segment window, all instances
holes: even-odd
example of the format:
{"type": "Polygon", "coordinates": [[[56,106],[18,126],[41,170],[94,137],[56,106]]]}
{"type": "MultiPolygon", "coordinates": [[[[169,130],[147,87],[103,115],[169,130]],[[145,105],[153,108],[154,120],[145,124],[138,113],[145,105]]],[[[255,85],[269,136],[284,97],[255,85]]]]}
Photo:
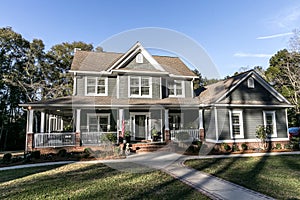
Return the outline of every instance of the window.
{"type": "Polygon", "coordinates": [[[143,56],[140,52],[138,55],[137,53],[136,59],[136,63],[143,63],[143,56]]]}
{"type": "Polygon", "coordinates": [[[100,77],[87,77],[86,80],[86,95],[106,96],[107,94],[107,86],[108,78],[100,77]]]}
{"type": "Polygon", "coordinates": [[[149,77],[131,77],[129,78],[130,82],[129,86],[130,84],[129,95],[131,97],[151,97],[151,78],[149,77]]]}
{"type": "Polygon", "coordinates": [[[169,128],[172,130],[180,130],[178,129],[182,128],[183,123],[182,119],[183,119],[182,115],[184,114],[182,113],[170,113],[169,116],[169,128]]]}
{"type": "Polygon", "coordinates": [[[254,79],[251,77],[250,77],[247,82],[248,84],[248,88],[254,88],[255,87],[254,83],[254,79]]]}
{"type": "Polygon", "coordinates": [[[242,111],[229,111],[230,122],[230,126],[231,138],[244,138],[243,121],[242,111]]]}
{"type": "Polygon", "coordinates": [[[175,80],[169,80],[168,82],[168,86],[169,96],[179,96],[183,97],[184,96],[183,83],[184,83],[183,81],[175,80]]]}
{"type": "Polygon", "coordinates": [[[277,137],[276,121],[275,112],[276,111],[263,111],[264,124],[266,131],[268,135],[268,136],[273,137],[277,137]]]}
{"type": "Polygon", "coordinates": [[[88,114],[88,120],[87,125],[88,123],[88,128],[89,132],[108,132],[110,129],[110,115],[108,114],[88,114]]]}

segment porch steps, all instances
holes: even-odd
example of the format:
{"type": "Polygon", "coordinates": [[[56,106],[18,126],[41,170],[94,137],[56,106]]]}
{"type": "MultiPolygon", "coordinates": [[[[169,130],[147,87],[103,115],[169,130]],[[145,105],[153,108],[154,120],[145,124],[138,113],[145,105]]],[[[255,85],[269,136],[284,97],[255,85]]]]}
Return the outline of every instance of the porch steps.
{"type": "Polygon", "coordinates": [[[170,147],[165,143],[167,142],[150,142],[148,143],[136,143],[132,144],[132,150],[137,153],[156,152],[154,151],[170,151],[170,147]]]}

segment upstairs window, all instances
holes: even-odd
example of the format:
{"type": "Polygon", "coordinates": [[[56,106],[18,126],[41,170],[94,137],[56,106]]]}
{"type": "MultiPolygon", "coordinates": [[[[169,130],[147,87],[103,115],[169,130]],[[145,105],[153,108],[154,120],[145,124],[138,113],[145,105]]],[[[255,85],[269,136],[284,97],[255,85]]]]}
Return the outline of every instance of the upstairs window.
{"type": "Polygon", "coordinates": [[[247,82],[248,84],[248,88],[254,88],[255,87],[254,80],[252,77],[250,77],[247,82]]]}
{"type": "Polygon", "coordinates": [[[264,126],[269,137],[277,137],[276,119],[275,115],[275,111],[263,111],[264,125],[264,126]]]}
{"type": "Polygon", "coordinates": [[[230,122],[230,126],[231,138],[244,138],[243,122],[243,118],[242,111],[238,111],[234,110],[229,112],[230,122]]]}
{"type": "Polygon", "coordinates": [[[175,97],[175,96],[179,97],[183,97],[184,95],[184,82],[179,80],[169,80],[168,83],[168,88],[169,96],[171,97],[175,97]]]}
{"type": "Polygon", "coordinates": [[[104,77],[87,77],[86,80],[86,95],[91,96],[89,95],[102,96],[107,96],[107,86],[108,78],[104,77]]]}
{"type": "Polygon", "coordinates": [[[151,97],[151,78],[149,77],[129,77],[129,96],[132,97],[151,97]]]}

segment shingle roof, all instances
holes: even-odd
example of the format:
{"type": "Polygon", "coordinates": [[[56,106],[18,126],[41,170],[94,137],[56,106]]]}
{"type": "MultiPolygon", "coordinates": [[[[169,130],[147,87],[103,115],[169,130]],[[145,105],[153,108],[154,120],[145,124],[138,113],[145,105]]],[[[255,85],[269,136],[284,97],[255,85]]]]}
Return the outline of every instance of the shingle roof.
{"type": "MultiPolygon", "coordinates": [[[[94,52],[80,51],[76,51],[73,60],[71,67],[71,70],[78,71],[93,71],[98,72],[102,71],[107,70],[124,54],[120,53],[106,52],[94,52]]],[[[160,56],[153,56],[153,57],[165,70],[171,74],[175,75],[188,76],[196,76],[178,57],[160,56]]]]}
{"type": "Polygon", "coordinates": [[[231,88],[235,87],[240,81],[241,80],[249,74],[249,71],[229,78],[225,80],[220,81],[216,83],[206,86],[205,87],[204,91],[200,93],[199,97],[202,104],[207,104],[214,103],[224,95],[228,92],[229,92],[231,88]]]}

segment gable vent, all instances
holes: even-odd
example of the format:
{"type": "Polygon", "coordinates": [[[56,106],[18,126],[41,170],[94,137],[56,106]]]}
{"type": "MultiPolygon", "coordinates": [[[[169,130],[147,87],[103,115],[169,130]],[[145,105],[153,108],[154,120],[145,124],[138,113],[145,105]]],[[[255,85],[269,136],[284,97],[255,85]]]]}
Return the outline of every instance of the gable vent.
{"type": "Polygon", "coordinates": [[[137,53],[136,59],[136,63],[143,63],[143,56],[140,52],[138,55],[137,53]]]}
{"type": "Polygon", "coordinates": [[[254,88],[255,87],[254,80],[252,77],[250,77],[247,82],[248,84],[248,88],[254,88]]]}

